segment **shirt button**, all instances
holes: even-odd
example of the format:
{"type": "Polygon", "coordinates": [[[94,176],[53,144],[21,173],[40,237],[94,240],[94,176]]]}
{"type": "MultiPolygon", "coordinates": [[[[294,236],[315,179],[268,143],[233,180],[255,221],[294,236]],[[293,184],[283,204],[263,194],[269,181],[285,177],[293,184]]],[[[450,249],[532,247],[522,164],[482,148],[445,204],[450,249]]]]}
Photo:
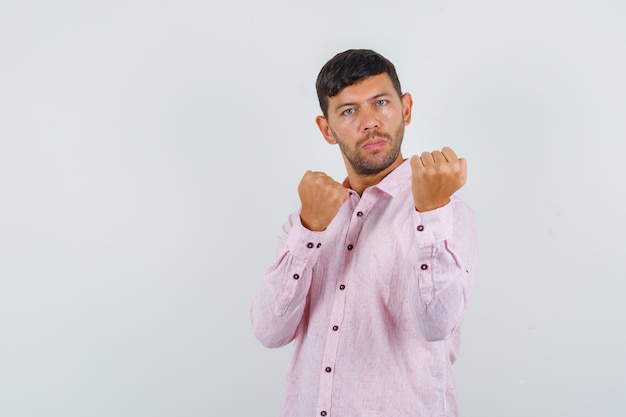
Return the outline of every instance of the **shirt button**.
{"type": "Polygon", "coordinates": [[[337,331],[339,327],[336,325],[335,324],[332,328],[333,331],[337,331]]]}
{"type": "Polygon", "coordinates": [[[423,225],[419,225],[418,227],[417,225],[417,230],[420,231],[420,232],[424,230],[424,226],[423,225]]]}
{"type": "Polygon", "coordinates": [[[347,248],[349,251],[353,249],[353,245],[351,244],[350,243],[347,247],[347,248]]]}
{"type": "Polygon", "coordinates": [[[299,274],[294,274],[293,277],[293,279],[298,280],[300,278],[299,274]]]}
{"type": "Polygon", "coordinates": [[[331,367],[326,367],[325,370],[328,374],[329,373],[332,371],[331,367]]]}
{"type": "Polygon", "coordinates": [[[319,248],[321,247],[321,243],[318,243],[316,247],[319,248]]]}
{"type": "Polygon", "coordinates": [[[342,283],[339,287],[340,290],[344,290],[345,289],[345,285],[343,284],[342,283]]]}
{"type": "Polygon", "coordinates": [[[313,248],[314,246],[314,244],[310,242],[307,244],[308,249],[309,248],[313,248]]]}
{"type": "Polygon", "coordinates": [[[421,267],[422,270],[426,270],[428,269],[428,265],[426,264],[422,264],[421,267]]]}
{"type": "Polygon", "coordinates": [[[327,415],[326,411],[321,411],[320,415],[322,416],[326,416],[327,415]]]}
{"type": "Polygon", "coordinates": [[[361,217],[365,214],[361,211],[357,212],[357,217],[361,217]]]}

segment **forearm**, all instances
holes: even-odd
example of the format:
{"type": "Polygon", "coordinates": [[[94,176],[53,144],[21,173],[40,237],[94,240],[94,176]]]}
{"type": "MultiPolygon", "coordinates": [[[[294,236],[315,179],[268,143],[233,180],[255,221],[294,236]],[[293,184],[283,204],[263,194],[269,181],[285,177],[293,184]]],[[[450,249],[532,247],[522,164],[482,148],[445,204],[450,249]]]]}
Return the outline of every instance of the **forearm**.
{"type": "Polygon", "coordinates": [[[426,213],[416,216],[416,230],[421,225],[426,236],[418,240],[416,271],[418,287],[414,294],[414,306],[416,310],[419,331],[426,340],[432,341],[443,340],[449,337],[459,325],[466,308],[473,284],[474,274],[477,257],[477,239],[473,214],[467,205],[455,198],[446,206],[433,213],[426,213]]]}
{"type": "Polygon", "coordinates": [[[306,303],[308,291],[311,283],[313,266],[317,260],[323,232],[312,232],[302,227],[298,215],[293,215],[284,227],[279,240],[279,247],[277,259],[273,265],[268,268],[263,277],[260,290],[253,302],[251,308],[251,320],[253,331],[258,340],[268,347],[281,347],[292,341],[302,318],[306,303]]]}

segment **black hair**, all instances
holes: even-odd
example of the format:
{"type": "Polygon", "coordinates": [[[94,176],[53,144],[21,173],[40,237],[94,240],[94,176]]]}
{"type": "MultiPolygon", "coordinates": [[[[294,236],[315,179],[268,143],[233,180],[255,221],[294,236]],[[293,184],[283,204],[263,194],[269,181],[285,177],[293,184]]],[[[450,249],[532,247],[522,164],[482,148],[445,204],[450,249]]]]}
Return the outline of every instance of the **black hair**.
{"type": "Polygon", "coordinates": [[[402,96],[400,83],[394,65],[386,58],[374,51],[363,49],[350,49],[336,55],[332,58],[323,66],[318,75],[316,83],[316,88],[320,107],[325,117],[328,117],[328,99],[337,95],[340,91],[346,87],[354,84],[368,77],[384,73],[388,74],[398,95],[402,96]]]}

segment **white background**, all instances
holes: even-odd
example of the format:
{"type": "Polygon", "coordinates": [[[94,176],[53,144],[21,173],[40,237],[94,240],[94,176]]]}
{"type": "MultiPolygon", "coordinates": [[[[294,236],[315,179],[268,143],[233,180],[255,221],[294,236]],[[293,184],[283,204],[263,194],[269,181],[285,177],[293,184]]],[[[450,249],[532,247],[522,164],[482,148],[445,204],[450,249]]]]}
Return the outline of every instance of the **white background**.
{"type": "Polygon", "coordinates": [[[0,5],[0,416],[119,416],[277,416],[290,348],[267,350],[250,333],[248,310],[265,268],[272,262],[279,226],[298,205],[296,187],[305,169],[323,170],[341,181],[345,174],[338,148],[326,145],[313,122],[319,110],[313,82],[321,66],[334,54],[349,48],[372,48],[395,62],[405,91],[414,94],[413,124],[406,130],[404,156],[449,145],[469,160],[469,181],[459,194],[474,207],[479,224],[481,256],[474,294],[465,322],[462,355],[455,366],[462,417],[625,415],[626,370],[624,214],[626,111],[626,7],[622,1],[568,1],[562,0],[488,1],[263,1],[4,1],[0,5]]]}

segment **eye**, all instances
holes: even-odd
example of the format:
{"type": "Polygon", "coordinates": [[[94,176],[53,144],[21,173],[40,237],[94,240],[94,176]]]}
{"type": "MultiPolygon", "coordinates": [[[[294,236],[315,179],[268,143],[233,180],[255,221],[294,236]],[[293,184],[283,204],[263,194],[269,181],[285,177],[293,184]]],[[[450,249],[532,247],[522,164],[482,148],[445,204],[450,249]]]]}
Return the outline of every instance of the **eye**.
{"type": "Polygon", "coordinates": [[[341,113],[344,115],[350,115],[354,113],[355,111],[355,109],[354,108],[350,108],[345,110],[341,113]]]}
{"type": "Polygon", "coordinates": [[[382,100],[378,100],[375,102],[376,106],[383,106],[387,104],[388,102],[388,100],[384,99],[380,99],[382,100]]]}

